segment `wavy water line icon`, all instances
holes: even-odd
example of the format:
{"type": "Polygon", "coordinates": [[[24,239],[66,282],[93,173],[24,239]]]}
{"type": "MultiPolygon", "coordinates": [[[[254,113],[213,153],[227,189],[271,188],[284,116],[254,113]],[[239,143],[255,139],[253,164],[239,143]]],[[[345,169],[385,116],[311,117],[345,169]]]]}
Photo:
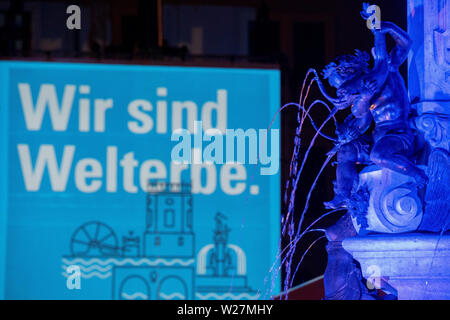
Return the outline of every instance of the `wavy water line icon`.
{"type": "MultiPolygon", "coordinates": [[[[80,276],[85,279],[89,279],[93,277],[97,277],[103,279],[105,279],[111,277],[112,273],[110,272],[104,273],[100,273],[96,271],[95,271],[86,274],[82,272],[81,271],[80,276]]],[[[65,272],[62,272],[62,275],[67,278],[67,277],[71,276],[65,272]]]]}
{"type": "Polygon", "coordinates": [[[183,260],[181,259],[168,259],[158,258],[154,260],[146,259],[148,258],[134,259],[128,258],[121,260],[114,258],[110,258],[103,260],[96,258],[86,259],[78,258],[70,259],[63,258],[62,260],[64,264],[70,265],[77,264],[81,264],[85,266],[90,266],[94,264],[98,264],[104,266],[111,264],[122,266],[126,264],[130,264],[134,266],[139,266],[144,265],[153,266],[160,265],[171,266],[175,265],[188,266],[194,264],[194,259],[183,260]]]}
{"type": "Polygon", "coordinates": [[[144,293],[140,292],[136,292],[132,294],[128,294],[124,292],[123,291],[122,296],[123,298],[129,300],[134,300],[138,298],[145,300],[149,299],[148,298],[148,296],[144,293]]]}
{"type": "Polygon", "coordinates": [[[196,297],[201,298],[199,299],[206,300],[212,298],[216,299],[217,300],[223,300],[228,298],[234,300],[240,300],[244,298],[248,300],[255,300],[259,298],[260,294],[251,295],[247,293],[236,294],[228,293],[221,294],[211,293],[204,294],[198,293],[196,293],[196,297]]]}
{"type": "MultiPolygon", "coordinates": [[[[96,264],[93,264],[93,265],[86,267],[82,265],[77,266],[84,272],[88,272],[87,273],[93,270],[104,273],[105,272],[110,271],[112,268],[112,266],[110,265],[103,267],[96,264]]],[[[62,265],[62,267],[66,272],[66,269],[71,265],[62,265]]]]}
{"type": "Polygon", "coordinates": [[[166,300],[171,300],[175,298],[182,300],[186,299],[185,295],[181,294],[183,293],[176,292],[171,294],[159,293],[159,295],[160,297],[166,300]]]}

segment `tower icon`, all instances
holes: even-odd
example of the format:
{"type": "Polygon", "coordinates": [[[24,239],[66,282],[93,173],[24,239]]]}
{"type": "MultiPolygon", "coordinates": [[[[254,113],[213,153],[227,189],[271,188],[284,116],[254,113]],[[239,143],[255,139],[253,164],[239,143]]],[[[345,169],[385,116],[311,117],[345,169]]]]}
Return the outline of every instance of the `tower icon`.
{"type": "Polygon", "coordinates": [[[249,287],[247,281],[246,258],[245,252],[237,245],[229,242],[229,235],[232,231],[227,222],[227,216],[222,213],[217,212],[214,218],[215,224],[213,231],[213,242],[202,247],[197,255],[196,298],[203,299],[257,299],[260,295],[249,287]]]}
{"type": "Polygon", "coordinates": [[[192,208],[192,196],[189,184],[163,183],[151,184],[147,193],[146,206],[146,228],[144,234],[144,256],[154,258],[158,257],[167,258],[175,257],[180,258],[194,257],[193,213],[192,208]]]}
{"type": "Polygon", "coordinates": [[[226,216],[218,212],[215,217],[216,227],[213,231],[214,233],[214,248],[213,252],[210,256],[209,261],[209,267],[212,271],[213,275],[217,277],[224,276],[228,276],[230,269],[233,269],[232,261],[232,257],[227,245],[228,245],[228,235],[231,230],[225,222],[227,218],[226,216]]]}

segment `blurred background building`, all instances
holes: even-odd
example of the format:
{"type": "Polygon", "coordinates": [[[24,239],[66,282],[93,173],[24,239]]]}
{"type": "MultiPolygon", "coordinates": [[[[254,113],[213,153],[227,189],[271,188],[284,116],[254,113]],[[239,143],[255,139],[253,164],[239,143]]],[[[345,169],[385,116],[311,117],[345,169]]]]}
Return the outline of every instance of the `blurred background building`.
{"type": "MultiPolygon", "coordinates": [[[[43,1],[22,0],[0,0],[0,59],[22,60],[169,65],[251,68],[276,68],[281,70],[281,105],[288,102],[297,101],[301,84],[308,68],[320,69],[337,55],[351,52],[355,49],[370,50],[372,37],[359,13],[362,7],[362,1],[354,0],[198,0],[81,0],[74,1],[52,0],[43,1]],[[66,26],[66,7],[76,3],[81,9],[81,30],[69,30],[66,26]]],[[[297,125],[296,109],[288,109],[281,114],[281,186],[285,185],[294,142],[295,129],[297,125]]],[[[314,248],[303,262],[302,270],[297,275],[293,285],[304,283],[323,274],[326,264],[326,252],[323,245],[314,248]]],[[[320,180],[317,188],[312,197],[310,213],[305,222],[312,221],[323,212],[322,202],[331,198],[333,189],[329,182],[334,178],[334,167],[329,167],[320,180]]],[[[406,30],[406,1],[385,1],[374,1],[381,9],[381,20],[390,20],[406,30]]],[[[332,147],[327,141],[319,141],[311,152],[312,157],[302,183],[310,185],[326,153],[332,147]]],[[[300,207],[306,195],[306,187],[298,192],[297,197],[300,207]]],[[[315,116],[319,121],[327,116],[326,110],[318,109],[315,116]]],[[[297,252],[299,257],[310,244],[307,238],[297,252]]],[[[324,226],[333,223],[339,216],[328,218],[324,226]]],[[[311,102],[319,93],[312,91],[311,102]]]]}

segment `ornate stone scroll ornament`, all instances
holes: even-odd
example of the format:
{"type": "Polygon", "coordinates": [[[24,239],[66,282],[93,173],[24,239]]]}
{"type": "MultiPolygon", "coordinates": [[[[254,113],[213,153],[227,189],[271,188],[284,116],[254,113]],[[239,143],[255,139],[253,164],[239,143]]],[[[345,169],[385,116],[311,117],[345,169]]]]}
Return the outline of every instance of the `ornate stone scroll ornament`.
{"type": "Polygon", "coordinates": [[[355,198],[357,204],[361,207],[360,201],[367,201],[364,209],[359,211],[351,211],[353,223],[359,234],[362,235],[372,232],[389,233],[397,233],[417,230],[422,220],[422,204],[418,194],[417,186],[414,180],[410,177],[385,168],[381,168],[377,166],[369,166],[362,171],[359,176],[360,183],[355,194],[366,193],[366,199],[355,198]]]}
{"type": "Polygon", "coordinates": [[[423,132],[425,138],[433,149],[432,149],[428,159],[428,164],[427,173],[429,180],[425,195],[425,211],[423,219],[419,229],[423,231],[441,232],[450,229],[450,156],[449,149],[450,139],[449,135],[450,121],[450,115],[436,112],[426,112],[415,118],[416,127],[423,132]]]}
{"type": "Polygon", "coordinates": [[[424,138],[428,141],[432,148],[439,148],[445,150],[450,150],[450,135],[449,137],[450,129],[450,114],[446,114],[437,112],[430,111],[423,113],[415,119],[415,124],[418,129],[424,133],[424,138]]]}

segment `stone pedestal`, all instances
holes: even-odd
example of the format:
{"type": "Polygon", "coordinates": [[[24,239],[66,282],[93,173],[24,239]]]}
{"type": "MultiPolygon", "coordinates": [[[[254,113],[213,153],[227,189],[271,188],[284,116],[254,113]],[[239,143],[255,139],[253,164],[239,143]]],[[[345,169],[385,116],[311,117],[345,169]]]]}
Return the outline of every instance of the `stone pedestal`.
{"type": "Polygon", "coordinates": [[[406,234],[379,234],[345,239],[342,243],[344,249],[351,253],[361,265],[363,276],[370,281],[369,286],[373,283],[375,287],[380,287],[396,295],[400,300],[445,299],[450,299],[450,235],[441,236],[433,234],[410,233],[406,234]]]}

